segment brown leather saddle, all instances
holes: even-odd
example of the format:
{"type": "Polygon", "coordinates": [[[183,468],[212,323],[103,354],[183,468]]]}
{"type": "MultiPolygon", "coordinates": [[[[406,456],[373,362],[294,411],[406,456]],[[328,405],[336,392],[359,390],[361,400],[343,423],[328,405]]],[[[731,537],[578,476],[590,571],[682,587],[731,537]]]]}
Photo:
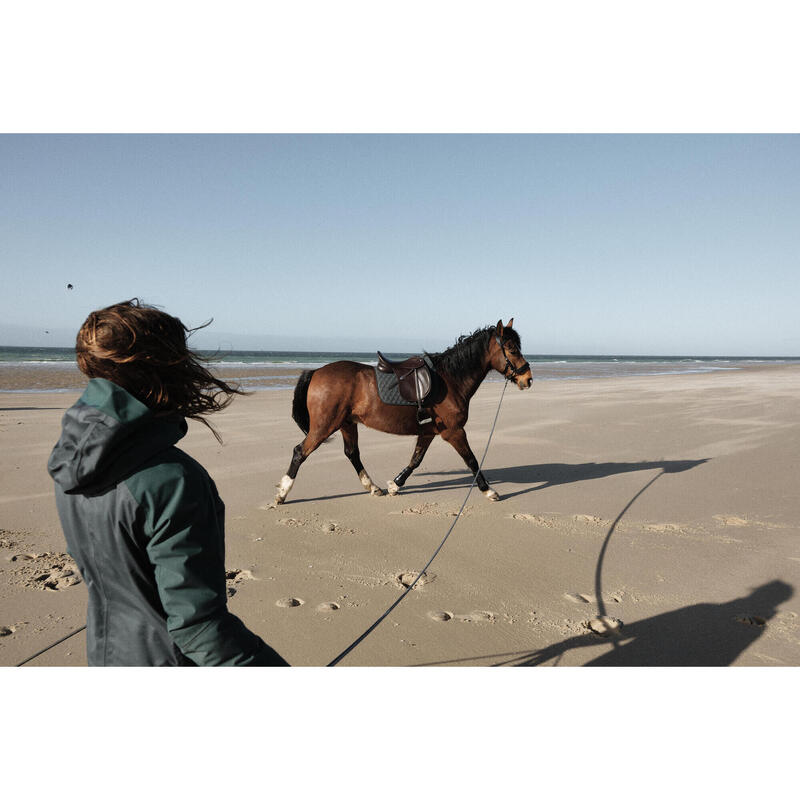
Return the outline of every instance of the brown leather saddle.
{"type": "Polygon", "coordinates": [[[423,404],[431,392],[433,381],[433,364],[428,356],[413,356],[402,361],[390,361],[378,350],[378,361],[376,369],[380,372],[394,375],[397,381],[397,386],[401,397],[410,404],[417,404],[417,419],[420,425],[432,421],[431,415],[423,408],[423,404]]]}

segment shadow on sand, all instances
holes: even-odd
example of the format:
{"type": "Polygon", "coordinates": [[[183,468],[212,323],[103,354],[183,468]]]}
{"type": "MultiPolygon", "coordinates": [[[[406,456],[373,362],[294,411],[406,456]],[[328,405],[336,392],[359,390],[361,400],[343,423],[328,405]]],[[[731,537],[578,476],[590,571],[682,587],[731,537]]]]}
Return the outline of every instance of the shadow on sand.
{"type": "Polygon", "coordinates": [[[576,636],[540,650],[499,662],[494,665],[535,666],[553,660],[557,661],[568,651],[610,642],[614,647],[588,662],[585,666],[727,666],[762,635],[781,604],[794,596],[793,586],[776,579],[753,590],[749,594],[725,603],[700,603],[623,626],[616,637],[605,639],[594,634],[576,636]]]}
{"type": "MultiPolygon", "coordinates": [[[[490,484],[523,484],[524,488],[510,493],[500,486],[501,499],[505,500],[530,492],[549,488],[558,485],[595,479],[631,472],[659,469],[661,474],[683,472],[705,463],[710,459],[693,460],[671,460],[632,462],[615,462],[572,464],[558,463],[515,466],[486,470],[485,475],[490,484]]],[[[418,472],[417,477],[423,479],[430,476],[454,476],[442,480],[404,486],[399,497],[423,494],[444,489],[467,488],[472,482],[472,475],[463,469],[441,472],[418,472]]],[[[312,502],[364,495],[363,490],[337,494],[288,500],[286,504],[312,502]]]]}
{"type": "MultiPolygon", "coordinates": [[[[499,490],[503,499],[508,499],[530,492],[549,488],[553,486],[601,478],[625,473],[658,469],[665,473],[676,473],[688,470],[705,463],[708,459],[696,460],[670,460],[631,462],[592,462],[580,464],[554,463],[504,467],[485,470],[486,477],[490,484],[515,484],[525,486],[517,491],[499,490]]],[[[467,486],[472,482],[472,476],[459,470],[443,472],[420,472],[417,477],[452,475],[451,479],[431,482],[420,486],[404,487],[403,494],[423,493],[448,487],[467,486]]]]}
{"type": "Polygon", "coordinates": [[[612,644],[613,648],[587,662],[584,666],[729,666],[764,633],[781,604],[793,596],[794,588],[781,580],[773,580],[753,590],[747,595],[725,603],[700,603],[623,626],[615,638],[605,638],[588,632],[535,651],[496,654],[418,665],[423,666],[444,665],[479,661],[493,661],[492,666],[537,666],[551,662],[555,667],[567,651],[612,644]]]}
{"type": "Polygon", "coordinates": [[[15,412],[22,411],[45,410],[60,410],[60,407],[0,407],[0,412],[15,412]]]}

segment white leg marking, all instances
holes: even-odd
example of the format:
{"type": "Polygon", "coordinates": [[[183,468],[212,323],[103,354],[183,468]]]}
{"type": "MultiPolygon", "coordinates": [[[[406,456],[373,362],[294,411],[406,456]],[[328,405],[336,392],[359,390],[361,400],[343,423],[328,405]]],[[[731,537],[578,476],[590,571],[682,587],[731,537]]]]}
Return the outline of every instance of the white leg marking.
{"type": "Polygon", "coordinates": [[[291,488],[294,482],[292,478],[285,474],[278,485],[278,493],[275,499],[276,504],[283,503],[291,488]]]}
{"type": "Polygon", "coordinates": [[[374,484],[366,471],[362,469],[359,475],[360,480],[365,489],[370,492],[371,495],[377,495],[379,496],[384,494],[383,490],[374,484]]]}

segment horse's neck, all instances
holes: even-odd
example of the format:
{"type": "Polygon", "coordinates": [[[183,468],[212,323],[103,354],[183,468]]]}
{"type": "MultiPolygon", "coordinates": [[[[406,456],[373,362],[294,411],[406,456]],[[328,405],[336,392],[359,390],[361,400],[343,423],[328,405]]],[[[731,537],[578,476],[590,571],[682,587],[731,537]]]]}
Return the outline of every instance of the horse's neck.
{"type": "Polygon", "coordinates": [[[490,369],[488,362],[476,366],[475,370],[468,375],[461,378],[460,383],[460,390],[465,399],[469,401],[476,392],[488,373],[490,369]]]}

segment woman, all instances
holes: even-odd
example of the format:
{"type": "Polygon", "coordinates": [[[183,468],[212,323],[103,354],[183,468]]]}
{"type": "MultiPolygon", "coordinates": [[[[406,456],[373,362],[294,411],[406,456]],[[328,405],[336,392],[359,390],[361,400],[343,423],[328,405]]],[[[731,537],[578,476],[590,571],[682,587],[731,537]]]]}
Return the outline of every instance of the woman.
{"type": "Polygon", "coordinates": [[[89,665],[288,665],[274,650],[227,610],[224,556],[224,507],[213,481],[200,464],[173,445],[187,433],[186,417],[204,423],[220,439],[204,416],[227,406],[240,390],[214,377],[187,347],[187,329],[180,320],[134,299],[91,313],[76,336],[77,366],[91,379],[83,395],[63,418],[61,437],[49,458],[48,469],[56,484],[56,501],[69,552],[76,561],[88,588],[87,647],[89,665]]]}

